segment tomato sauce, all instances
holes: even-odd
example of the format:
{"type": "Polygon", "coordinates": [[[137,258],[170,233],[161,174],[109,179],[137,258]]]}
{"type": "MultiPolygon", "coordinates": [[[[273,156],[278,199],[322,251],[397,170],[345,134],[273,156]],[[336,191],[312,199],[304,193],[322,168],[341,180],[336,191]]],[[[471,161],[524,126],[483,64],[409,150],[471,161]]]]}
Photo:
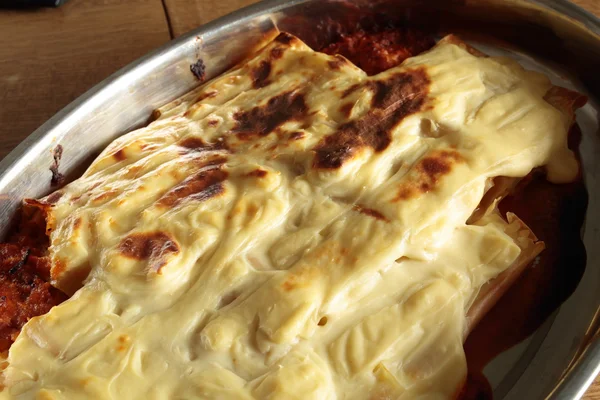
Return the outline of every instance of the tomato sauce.
{"type": "Polygon", "coordinates": [[[340,54],[347,58],[369,75],[374,75],[398,65],[408,58],[416,55],[431,48],[435,43],[432,37],[417,30],[412,30],[397,28],[389,28],[381,30],[369,30],[359,29],[349,34],[341,34],[339,39],[319,50],[327,54],[340,54]]]}
{"type": "Polygon", "coordinates": [[[21,329],[30,318],[47,313],[54,306],[67,299],[66,295],[50,285],[50,261],[47,256],[47,250],[49,246],[49,240],[45,232],[46,223],[43,213],[30,210],[26,212],[22,210],[16,227],[9,233],[5,243],[0,243],[0,352],[6,352],[17,337],[21,329]]]}

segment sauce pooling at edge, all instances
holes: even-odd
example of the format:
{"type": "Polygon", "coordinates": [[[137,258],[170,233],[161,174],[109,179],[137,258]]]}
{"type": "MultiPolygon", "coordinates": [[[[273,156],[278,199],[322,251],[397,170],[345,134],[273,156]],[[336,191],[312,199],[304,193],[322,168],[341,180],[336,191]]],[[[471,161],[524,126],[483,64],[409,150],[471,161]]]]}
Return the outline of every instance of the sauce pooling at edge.
{"type": "Polygon", "coordinates": [[[367,30],[359,29],[350,34],[342,34],[338,40],[324,47],[320,51],[330,55],[341,54],[369,75],[374,75],[401,64],[405,59],[415,56],[433,47],[435,43],[432,37],[417,30],[411,29],[390,28],[381,30],[375,29],[367,30]]]}
{"type": "MultiPolygon", "coordinates": [[[[496,356],[527,338],[573,293],[584,273],[586,262],[586,253],[581,237],[581,230],[584,220],[588,197],[580,171],[579,178],[572,183],[557,185],[547,181],[541,172],[532,174],[515,193],[502,201],[499,207],[502,213],[513,212],[527,224],[540,240],[545,242],[546,248],[524,272],[515,283],[481,321],[469,336],[464,345],[469,372],[466,383],[458,399],[463,400],[487,400],[493,398],[491,386],[483,374],[484,367],[496,356]]],[[[581,140],[581,131],[575,124],[569,132],[569,147],[573,150],[577,149],[581,140]]]]}

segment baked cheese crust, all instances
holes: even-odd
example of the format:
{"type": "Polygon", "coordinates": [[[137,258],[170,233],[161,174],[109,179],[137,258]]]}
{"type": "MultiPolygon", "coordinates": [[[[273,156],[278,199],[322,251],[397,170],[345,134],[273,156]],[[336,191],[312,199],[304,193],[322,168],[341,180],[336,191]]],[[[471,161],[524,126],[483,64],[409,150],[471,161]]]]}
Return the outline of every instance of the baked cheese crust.
{"type": "Polygon", "coordinates": [[[342,57],[315,52],[297,38],[283,33],[243,64],[160,109],[159,118],[146,127],[120,137],[107,147],[80,178],[46,199],[26,203],[30,207],[49,207],[47,218],[51,241],[52,284],[74,297],[27,323],[10,350],[4,375],[5,397],[20,399],[343,399],[452,398],[463,381],[467,369],[462,345],[467,327],[466,315],[483,285],[529,255],[535,255],[544,247],[514,215],[506,221],[492,208],[474,221],[470,219],[495,176],[521,178],[542,165],[553,182],[568,182],[577,175],[577,162],[565,143],[572,116],[546,101],[552,85],[544,75],[526,70],[511,59],[478,56],[451,38],[385,72],[370,77],[342,57]]]}

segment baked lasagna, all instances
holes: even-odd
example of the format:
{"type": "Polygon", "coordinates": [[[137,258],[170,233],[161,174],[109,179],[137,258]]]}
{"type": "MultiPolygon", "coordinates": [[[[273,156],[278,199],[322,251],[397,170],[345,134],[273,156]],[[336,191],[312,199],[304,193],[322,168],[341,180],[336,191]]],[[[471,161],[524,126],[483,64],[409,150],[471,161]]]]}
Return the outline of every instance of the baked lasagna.
{"type": "MultiPolygon", "coordinates": [[[[468,372],[463,345],[468,333],[545,246],[518,216],[497,207],[503,198],[526,185],[535,171],[557,185],[578,179],[578,160],[567,144],[575,110],[586,102],[580,94],[555,86],[542,74],[526,70],[510,58],[488,57],[451,35],[433,43],[422,40],[399,56],[388,56],[382,49],[397,44],[383,33],[375,63],[357,61],[363,70],[342,55],[366,39],[359,35],[316,52],[290,34],[282,33],[241,64],[158,110],[155,121],[112,142],[79,179],[40,200],[24,200],[21,230],[12,248],[16,270],[7,262],[2,277],[10,290],[14,273],[35,281],[42,300],[31,300],[40,307],[18,320],[7,315],[5,349],[11,344],[2,373],[3,397],[19,399],[436,399],[459,397],[468,372]],[[32,253],[24,242],[34,235],[27,225],[43,226],[36,239],[48,248],[32,253]]],[[[16,296],[14,312],[27,302],[16,296]]]]}

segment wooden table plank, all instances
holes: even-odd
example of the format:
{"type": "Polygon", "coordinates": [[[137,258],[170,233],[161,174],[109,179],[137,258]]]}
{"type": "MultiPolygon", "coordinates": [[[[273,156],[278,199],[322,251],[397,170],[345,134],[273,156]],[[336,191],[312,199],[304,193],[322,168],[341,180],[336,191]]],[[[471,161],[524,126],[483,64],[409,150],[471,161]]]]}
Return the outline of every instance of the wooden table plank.
{"type": "Polygon", "coordinates": [[[585,395],[582,399],[585,400],[600,400],[600,376],[598,377],[597,377],[595,381],[588,390],[585,395]]]}
{"type": "Polygon", "coordinates": [[[88,89],[121,67],[138,58],[149,51],[170,40],[169,30],[161,0],[75,0],[55,9],[23,10],[0,10],[0,159],[45,121],[88,89]]]}
{"type": "Polygon", "coordinates": [[[215,19],[241,8],[256,2],[258,0],[163,0],[168,14],[170,24],[174,38],[215,19]]]}

